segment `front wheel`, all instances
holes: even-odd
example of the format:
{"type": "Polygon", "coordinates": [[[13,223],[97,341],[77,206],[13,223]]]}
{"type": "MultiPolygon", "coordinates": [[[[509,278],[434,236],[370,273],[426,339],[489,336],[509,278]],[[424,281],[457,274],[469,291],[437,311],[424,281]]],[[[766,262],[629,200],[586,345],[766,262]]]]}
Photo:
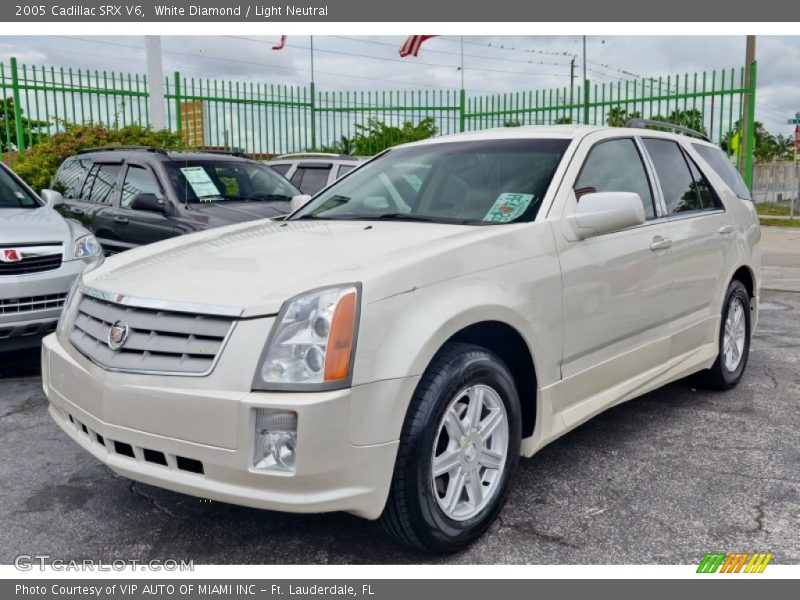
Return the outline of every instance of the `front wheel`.
{"type": "Polygon", "coordinates": [[[510,478],[518,461],[520,445],[520,408],[518,394],[511,374],[500,358],[485,349],[470,344],[452,343],[439,352],[424,374],[412,399],[403,428],[389,499],[379,522],[383,530],[394,541],[413,550],[440,553],[454,552],[474,541],[492,524],[504,504],[508,491],[510,478]]]}
{"type": "Polygon", "coordinates": [[[751,324],[750,305],[750,298],[746,288],[739,280],[733,280],[728,288],[723,306],[719,336],[719,353],[716,360],[711,368],[698,374],[697,379],[699,384],[712,389],[725,390],[734,387],[742,377],[749,356],[751,324]]]}

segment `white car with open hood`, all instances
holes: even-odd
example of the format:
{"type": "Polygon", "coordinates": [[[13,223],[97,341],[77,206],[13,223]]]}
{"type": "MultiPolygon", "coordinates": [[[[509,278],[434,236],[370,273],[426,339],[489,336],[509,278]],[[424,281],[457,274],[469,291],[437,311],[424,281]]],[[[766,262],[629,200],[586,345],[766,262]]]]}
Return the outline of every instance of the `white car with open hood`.
{"type": "Polygon", "coordinates": [[[253,507],[296,512],[347,511],[378,522],[393,539],[413,549],[452,552],[479,537],[501,510],[517,462],[603,410],[695,372],[699,382],[722,390],[736,384],[744,371],[757,314],[760,276],[759,223],[746,187],[724,152],[703,138],[640,127],[627,128],[573,126],[508,128],[432,139],[390,149],[326,189],[283,222],[249,222],[172,239],[115,256],[79,280],[56,333],[43,344],[43,380],[53,419],[79,444],[121,475],[171,490],[253,507]]]}

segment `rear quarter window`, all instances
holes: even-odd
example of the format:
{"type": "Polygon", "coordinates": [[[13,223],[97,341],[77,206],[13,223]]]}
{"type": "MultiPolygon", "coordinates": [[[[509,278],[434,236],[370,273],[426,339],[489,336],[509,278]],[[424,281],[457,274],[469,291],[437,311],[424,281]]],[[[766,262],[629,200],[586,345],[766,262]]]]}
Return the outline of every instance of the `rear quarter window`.
{"type": "Polygon", "coordinates": [[[80,197],[81,186],[92,164],[90,159],[85,159],[71,158],[64,161],[55,176],[51,185],[52,189],[59,191],[66,199],[76,199],[80,197]]]}
{"type": "Polygon", "coordinates": [[[724,152],[718,148],[701,144],[692,144],[693,149],[707,162],[716,173],[738,197],[744,200],[751,200],[751,195],[741,176],[733,164],[724,152]]]}

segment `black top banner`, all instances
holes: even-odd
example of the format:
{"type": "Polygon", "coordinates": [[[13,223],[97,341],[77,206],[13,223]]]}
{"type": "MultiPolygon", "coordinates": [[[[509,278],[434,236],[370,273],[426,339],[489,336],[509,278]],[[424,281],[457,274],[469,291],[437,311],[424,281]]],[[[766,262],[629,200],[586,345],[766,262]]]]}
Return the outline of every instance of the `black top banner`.
{"type": "Polygon", "coordinates": [[[785,22],[800,21],[800,3],[783,0],[760,0],[757,4],[740,0],[671,0],[668,4],[634,0],[575,0],[571,2],[559,2],[507,0],[465,0],[455,1],[407,0],[397,1],[353,0],[304,1],[284,3],[271,3],[242,0],[33,0],[20,0],[0,5],[0,18],[4,22],[203,22],[441,22],[785,22]]]}

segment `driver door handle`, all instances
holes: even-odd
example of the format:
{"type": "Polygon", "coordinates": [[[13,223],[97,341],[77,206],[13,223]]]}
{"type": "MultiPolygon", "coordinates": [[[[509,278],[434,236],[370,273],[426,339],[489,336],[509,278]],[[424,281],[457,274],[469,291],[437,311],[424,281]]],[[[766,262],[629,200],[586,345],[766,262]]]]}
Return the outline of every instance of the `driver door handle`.
{"type": "Polygon", "coordinates": [[[667,249],[671,247],[673,242],[671,238],[664,238],[660,236],[656,236],[653,240],[650,245],[650,249],[654,251],[662,250],[667,249]]]}
{"type": "Polygon", "coordinates": [[[722,235],[726,235],[732,233],[734,229],[735,228],[731,225],[727,225],[723,226],[718,229],[718,233],[722,235]]]}
{"type": "Polygon", "coordinates": [[[85,214],[85,211],[79,207],[69,206],[68,211],[72,214],[77,215],[81,215],[85,214]]]}
{"type": "Polygon", "coordinates": [[[116,216],[112,218],[115,223],[124,224],[128,224],[130,220],[126,217],[122,216],[116,216]]]}

